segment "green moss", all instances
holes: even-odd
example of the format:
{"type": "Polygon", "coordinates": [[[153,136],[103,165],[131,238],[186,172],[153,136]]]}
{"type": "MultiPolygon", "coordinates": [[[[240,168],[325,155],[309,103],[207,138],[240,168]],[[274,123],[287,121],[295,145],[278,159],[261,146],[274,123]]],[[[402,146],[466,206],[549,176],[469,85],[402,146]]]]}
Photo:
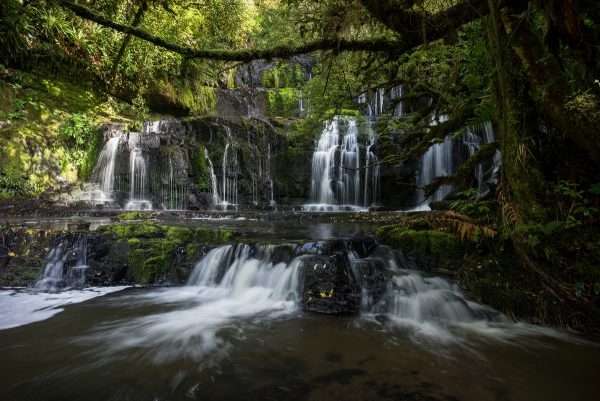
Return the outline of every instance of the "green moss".
{"type": "Polygon", "coordinates": [[[181,227],[169,226],[170,227],[165,227],[166,237],[167,240],[175,242],[179,244],[184,244],[189,242],[194,238],[194,233],[192,229],[188,228],[181,227]]]}
{"type": "Polygon", "coordinates": [[[324,119],[330,119],[334,117],[335,115],[344,116],[360,117],[360,111],[356,110],[348,109],[330,109],[326,111],[324,119]]]}
{"type": "Polygon", "coordinates": [[[18,177],[21,188],[26,187],[28,191],[20,191],[22,195],[35,196],[47,190],[59,187],[64,179],[73,182],[87,178],[91,174],[100,144],[97,132],[75,148],[59,138],[60,127],[68,127],[74,116],[85,116],[91,127],[110,121],[130,121],[130,107],[112,98],[99,94],[61,78],[45,78],[39,74],[32,74],[16,71],[9,83],[0,80],[0,98],[7,100],[0,102],[0,120],[9,120],[8,125],[0,129],[0,140],[3,145],[0,149],[0,171],[18,177]]]}
{"type": "Polygon", "coordinates": [[[192,171],[196,178],[196,184],[199,190],[206,190],[209,188],[210,182],[209,172],[206,163],[205,147],[201,147],[194,151],[190,159],[190,163],[192,171]]]}
{"type": "Polygon", "coordinates": [[[140,220],[152,219],[156,217],[156,213],[150,212],[130,211],[132,212],[125,212],[118,215],[117,218],[119,221],[140,220]]]}
{"type": "Polygon", "coordinates": [[[386,226],[379,229],[377,233],[378,237],[384,242],[412,257],[416,258],[420,262],[427,265],[435,265],[438,267],[457,267],[461,264],[465,250],[464,246],[458,237],[452,234],[447,233],[434,230],[421,230],[398,228],[394,226],[386,226]]]}
{"type": "Polygon", "coordinates": [[[97,229],[100,233],[111,234],[120,239],[147,238],[155,238],[163,236],[164,232],[161,226],[150,223],[141,223],[137,224],[115,225],[103,226],[97,229]]]}

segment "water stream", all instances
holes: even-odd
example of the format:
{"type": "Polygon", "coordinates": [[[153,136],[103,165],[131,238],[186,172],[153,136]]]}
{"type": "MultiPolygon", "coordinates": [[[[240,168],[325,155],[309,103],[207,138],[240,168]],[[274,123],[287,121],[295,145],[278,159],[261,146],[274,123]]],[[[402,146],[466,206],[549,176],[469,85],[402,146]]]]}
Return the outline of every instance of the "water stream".
{"type": "MultiPolygon", "coordinates": [[[[322,268],[321,259],[330,253],[327,243],[288,243],[276,245],[229,245],[213,249],[197,263],[186,286],[170,288],[133,288],[69,306],[45,321],[0,331],[0,349],[4,362],[0,367],[0,398],[29,400],[50,399],[122,400],[135,399],[187,399],[382,400],[395,399],[418,400],[595,400],[599,387],[595,379],[600,353],[598,345],[571,335],[512,321],[497,311],[469,300],[453,282],[415,270],[410,262],[387,247],[362,246],[358,241],[345,242],[349,280],[362,288],[360,312],[354,316],[333,318],[301,312],[306,298],[306,277],[322,268]],[[368,269],[378,269],[387,277],[382,288],[371,286],[363,273],[368,269]]],[[[0,292],[0,299],[18,306],[22,295],[0,292]]]]}

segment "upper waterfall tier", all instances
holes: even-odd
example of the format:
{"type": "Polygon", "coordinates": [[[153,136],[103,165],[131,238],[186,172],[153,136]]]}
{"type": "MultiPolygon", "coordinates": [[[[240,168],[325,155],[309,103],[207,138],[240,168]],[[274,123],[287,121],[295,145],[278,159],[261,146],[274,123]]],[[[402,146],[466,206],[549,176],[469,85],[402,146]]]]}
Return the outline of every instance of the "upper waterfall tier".
{"type": "Polygon", "coordinates": [[[373,167],[378,159],[371,148],[375,142],[373,131],[369,129],[369,137],[363,147],[359,145],[359,131],[355,117],[336,116],[330,121],[325,122],[324,128],[318,141],[312,159],[312,165],[310,199],[310,203],[305,206],[305,210],[318,211],[343,210],[353,210],[367,208],[376,204],[379,184],[378,177],[379,169],[373,167]],[[361,166],[365,168],[364,175],[361,166]]]}

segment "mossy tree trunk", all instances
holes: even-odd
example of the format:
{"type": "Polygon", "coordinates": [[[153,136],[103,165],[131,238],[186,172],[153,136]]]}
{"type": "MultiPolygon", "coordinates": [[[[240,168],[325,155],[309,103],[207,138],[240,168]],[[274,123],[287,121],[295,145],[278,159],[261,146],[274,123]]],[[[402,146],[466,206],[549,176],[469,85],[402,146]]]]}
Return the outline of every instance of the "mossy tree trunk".
{"type": "MultiPolygon", "coordinates": [[[[529,220],[533,219],[540,209],[539,200],[543,193],[543,175],[536,159],[539,156],[535,138],[537,125],[537,120],[527,95],[524,91],[524,85],[519,78],[521,76],[517,61],[508,44],[508,38],[501,24],[497,0],[489,0],[490,14],[487,18],[487,43],[490,67],[493,72],[492,83],[492,89],[497,117],[502,163],[501,190],[505,199],[516,205],[519,214],[529,220]]],[[[514,216],[507,220],[515,220],[514,216]]]]}

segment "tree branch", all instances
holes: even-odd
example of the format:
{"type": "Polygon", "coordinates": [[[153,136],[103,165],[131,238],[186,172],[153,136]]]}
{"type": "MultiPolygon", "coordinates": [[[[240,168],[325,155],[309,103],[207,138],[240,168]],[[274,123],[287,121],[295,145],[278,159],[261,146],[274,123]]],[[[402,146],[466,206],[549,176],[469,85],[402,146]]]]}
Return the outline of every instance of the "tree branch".
{"type": "Polygon", "coordinates": [[[259,59],[286,58],[319,50],[350,51],[363,51],[400,53],[410,50],[411,47],[406,47],[403,42],[393,41],[383,38],[374,38],[362,40],[332,39],[322,39],[296,46],[286,46],[282,45],[267,49],[242,49],[238,50],[216,49],[197,49],[173,43],[151,34],[141,29],[131,26],[117,23],[103,16],[84,6],[65,0],[58,0],[60,6],[69,10],[79,17],[92,21],[98,24],[126,34],[131,35],[165,49],[179,54],[190,59],[197,58],[227,61],[240,61],[247,62],[259,59]]]}
{"type": "Polygon", "coordinates": [[[375,18],[394,31],[402,35],[403,42],[414,47],[426,41],[430,42],[445,37],[463,25],[489,14],[489,8],[486,0],[465,0],[456,5],[434,15],[425,15],[407,8],[397,0],[360,0],[363,5],[375,18]],[[425,26],[425,32],[422,31],[425,26]]]}

